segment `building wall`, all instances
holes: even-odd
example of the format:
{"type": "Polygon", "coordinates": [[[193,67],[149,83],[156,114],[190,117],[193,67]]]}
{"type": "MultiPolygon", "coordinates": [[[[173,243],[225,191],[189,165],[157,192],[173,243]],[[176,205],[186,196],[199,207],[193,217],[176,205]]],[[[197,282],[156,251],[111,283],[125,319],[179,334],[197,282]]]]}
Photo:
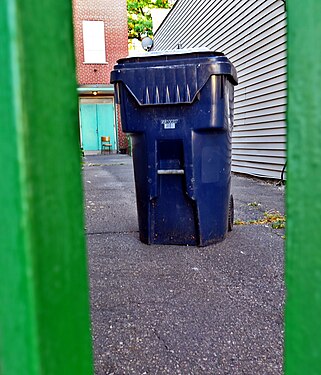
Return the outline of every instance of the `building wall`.
{"type": "Polygon", "coordinates": [[[117,59],[124,57],[128,55],[127,7],[126,0],[94,0],[73,0],[74,26],[74,32],[76,56],[77,80],[79,84],[110,84],[110,73],[117,59]],[[84,64],[84,51],[83,40],[82,21],[104,21],[106,49],[106,64],[84,64]]]}
{"type": "Polygon", "coordinates": [[[239,84],[235,91],[235,117],[233,137],[232,171],[270,178],[280,178],[285,163],[286,137],[286,19],[284,0],[250,0],[246,1],[232,0],[178,0],[175,5],[154,36],[154,50],[174,49],[179,43],[183,48],[200,47],[205,47],[225,53],[235,66],[238,72],[239,84]]]}
{"type": "MultiPolygon", "coordinates": [[[[74,35],[76,62],[77,81],[79,85],[93,85],[93,91],[89,89],[86,93],[87,98],[92,92],[98,91],[98,96],[109,97],[94,87],[97,85],[110,85],[110,74],[117,60],[128,55],[128,37],[127,14],[127,4],[126,0],[120,0],[116,1],[110,0],[73,0],[74,35]],[[106,63],[102,64],[92,64],[84,63],[83,23],[83,21],[104,21],[104,31],[106,55],[106,63]]],[[[121,128],[121,124],[119,114],[115,110],[114,117],[117,130],[117,149],[125,147],[127,143],[126,137],[121,128]]],[[[95,99],[93,96],[93,103],[95,99]]]]}

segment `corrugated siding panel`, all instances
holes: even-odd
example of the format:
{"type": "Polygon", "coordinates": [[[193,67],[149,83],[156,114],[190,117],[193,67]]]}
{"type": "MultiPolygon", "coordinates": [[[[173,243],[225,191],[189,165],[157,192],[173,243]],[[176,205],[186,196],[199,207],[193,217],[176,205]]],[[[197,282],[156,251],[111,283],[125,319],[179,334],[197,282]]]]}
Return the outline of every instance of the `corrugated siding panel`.
{"type": "Polygon", "coordinates": [[[179,0],[169,14],[155,35],[155,50],[175,49],[179,43],[184,48],[205,46],[211,49],[224,52],[234,64],[238,72],[239,84],[235,90],[235,120],[233,136],[233,144],[232,171],[239,172],[270,178],[280,178],[285,161],[286,143],[286,124],[285,120],[286,102],[286,19],[283,0],[251,0],[247,1],[231,0],[179,0]]]}

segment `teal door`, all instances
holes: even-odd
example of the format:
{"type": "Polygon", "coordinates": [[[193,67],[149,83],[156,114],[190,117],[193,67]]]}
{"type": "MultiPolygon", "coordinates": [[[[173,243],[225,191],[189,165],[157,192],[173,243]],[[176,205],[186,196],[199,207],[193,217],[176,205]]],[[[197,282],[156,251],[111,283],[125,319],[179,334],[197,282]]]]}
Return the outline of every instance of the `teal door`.
{"type": "Polygon", "coordinates": [[[82,99],[80,103],[80,115],[82,146],[85,151],[96,151],[101,149],[101,136],[110,136],[111,144],[113,145],[112,149],[116,150],[116,143],[114,115],[114,107],[112,101],[109,99],[98,99],[94,100],[88,99],[82,99]]]}
{"type": "Polygon", "coordinates": [[[82,104],[80,108],[81,118],[82,146],[84,150],[89,151],[98,150],[99,148],[97,129],[97,123],[96,104],[82,104]]]}

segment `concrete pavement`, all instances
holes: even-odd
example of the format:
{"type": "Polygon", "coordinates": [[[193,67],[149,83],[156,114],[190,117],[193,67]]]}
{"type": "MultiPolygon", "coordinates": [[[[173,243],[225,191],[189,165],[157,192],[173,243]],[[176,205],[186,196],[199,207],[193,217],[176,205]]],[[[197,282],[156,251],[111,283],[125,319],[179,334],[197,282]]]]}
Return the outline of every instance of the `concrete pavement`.
{"type": "MultiPolygon", "coordinates": [[[[86,156],[84,166],[84,179],[86,206],[86,225],[90,278],[92,326],[96,375],[154,374],[275,375],[282,374],[284,281],[283,268],[284,233],[282,229],[274,229],[268,224],[237,225],[222,243],[202,248],[187,246],[148,246],[139,242],[132,163],[132,159],[126,155],[86,156]]],[[[235,203],[235,220],[240,221],[256,220],[264,216],[264,212],[275,210],[284,213],[284,192],[282,188],[257,180],[233,175],[233,191],[235,203]]]]}

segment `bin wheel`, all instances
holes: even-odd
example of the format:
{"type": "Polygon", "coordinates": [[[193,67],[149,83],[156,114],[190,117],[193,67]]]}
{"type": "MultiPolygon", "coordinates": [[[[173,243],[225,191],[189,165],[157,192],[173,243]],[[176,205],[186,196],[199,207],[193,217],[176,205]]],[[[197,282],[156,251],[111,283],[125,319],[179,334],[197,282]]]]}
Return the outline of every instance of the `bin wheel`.
{"type": "Polygon", "coordinates": [[[233,227],[234,219],[234,202],[233,195],[231,195],[230,198],[229,203],[228,220],[228,230],[229,232],[232,231],[233,227]]]}

